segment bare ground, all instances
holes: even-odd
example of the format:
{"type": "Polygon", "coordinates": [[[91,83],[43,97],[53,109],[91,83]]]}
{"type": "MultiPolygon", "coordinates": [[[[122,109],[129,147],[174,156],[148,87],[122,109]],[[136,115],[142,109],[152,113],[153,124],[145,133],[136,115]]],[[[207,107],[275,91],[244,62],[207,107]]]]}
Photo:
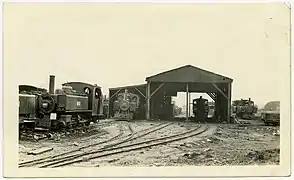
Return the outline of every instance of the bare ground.
{"type": "MultiPolygon", "coordinates": [[[[266,164],[279,164],[279,150],[280,139],[278,131],[280,127],[270,126],[265,126],[261,124],[236,125],[234,124],[208,124],[209,128],[206,132],[197,136],[188,138],[183,140],[129,152],[108,156],[70,165],[70,166],[83,167],[116,166],[174,166],[197,165],[201,166],[224,165],[243,165],[266,164]]],[[[80,135],[65,133],[58,133],[54,134],[54,140],[44,139],[37,142],[25,139],[19,140],[19,162],[45,157],[58,154],[84,146],[106,140],[121,133],[123,133],[116,141],[126,138],[133,133],[140,132],[147,128],[159,126],[164,121],[138,121],[134,122],[119,122],[95,124],[91,125],[89,132],[80,135]],[[43,147],[49,147],[54,149],[52,151],[38,155],[28,155],[27,152],[43,147]]],[[[200,124],[188,122],[173,122],[171,125],[145,136],[124,144],[143,141],[179,133],[195,128],[200,124]]],[[[98,146],[82,149],[83,152],[97,149],[102,146],[98,146]]]]}

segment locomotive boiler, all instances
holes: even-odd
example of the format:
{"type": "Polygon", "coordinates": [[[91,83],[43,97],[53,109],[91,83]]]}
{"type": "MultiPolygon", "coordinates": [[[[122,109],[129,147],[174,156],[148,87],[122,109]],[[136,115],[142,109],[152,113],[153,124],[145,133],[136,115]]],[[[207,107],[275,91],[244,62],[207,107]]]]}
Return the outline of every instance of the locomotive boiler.
{"type": "Polygon", "coordinates": [[[139,96],[133,93],[129,93],[126,88],[124,93],[120,93],[117,95],[117,99],[118,100],[114,101],[114,108],[113,106],[114,114],[114,118],[117,119],[126,119],[131,120],[135,118],[135,113],[139,106],[140,100],[139,96]]]}
{"type": "Polygon", "coordinates": [[[208,117],[209,109],[208,100],[204,98],[203,99],[201,95],[200,98],[194,99],[193,100],[193,113],[196,120],[197,121],[203,122],[203,121],[207,122],[206,121],[208,117]]]}

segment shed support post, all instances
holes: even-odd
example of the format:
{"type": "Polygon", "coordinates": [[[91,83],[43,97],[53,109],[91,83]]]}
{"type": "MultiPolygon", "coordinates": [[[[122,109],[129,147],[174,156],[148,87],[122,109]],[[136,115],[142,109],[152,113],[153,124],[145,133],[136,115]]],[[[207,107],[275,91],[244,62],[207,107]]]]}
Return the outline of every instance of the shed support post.
{"type": "Polygon", "coordinates": [[[227,108],[227,122],[230,123],[231,123],[230,119],[231,113],[231,83],[228,83],[228,92],[227,90],[228,94],[228,98],[227,103],[228,101],[227,108]]]}
{"type": "Polygon", "coordinates": [[[191,115],[191,111],[190,113],[191,109],[191,93],[189,91],[189,98],[188,109],[189,107],[188,114],[189,118],[191,115]]]}
{"type": "Polygon", "coordinates": [[[106,117],[106,119],[110,118],[110,99],[107,106],[108,110],[107,108],[108,113],[106,117]]]}
{"type": "Polygon", "coordinates": [[[147,83],[146,96],[146,101],[147,99],[146,104],[147,104],[146,117],[147,120],[150,120],[150,98],[151,100],[150,91],[150,82],[147,83]]]}
{"type": "Polygon", "coordinates": [[[188,96],[189,92],[189,84],[186,84],[186,119],[188,122],[188,114],[189,108],[188,110],[189,106],[189,96],[188,98],[189,94],[188,96]]]}

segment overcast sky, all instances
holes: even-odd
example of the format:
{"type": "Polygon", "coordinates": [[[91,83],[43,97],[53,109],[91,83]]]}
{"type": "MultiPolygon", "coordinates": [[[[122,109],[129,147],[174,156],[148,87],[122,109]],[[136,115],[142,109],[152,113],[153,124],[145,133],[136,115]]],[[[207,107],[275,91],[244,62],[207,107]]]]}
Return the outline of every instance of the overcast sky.
{"type": "MultiPolygon", "coordinates": [[[[18,84],[29,84],[48,88],[49,73],[56,75],[56,86],[60,87],[61,83],[68,81],[84,81],[102,86],[104,94],[108,94],[108,88],[112,87],[144,83],[146,77],[170,69],[189,64],[233,78],[232,97],[234,99],[251,97],[258,105],[262,105],[268,101],[275,100],[280,100],[280,84],[281,78],[280,63],[289,62],[290,48],[289,44],[290,10],[283,4],[237,4],[233,5],[225,4],[221,5],[211,4],[173,4],[143,4],[139,5],[121,4],[59,4],[48,3],[20,4],[4,4],[4,18],[5,62],[14,67],[15,72],[26,72],[17,75],[18,84]]],[[[186,97],[182,95],[178,100],[180,104],[184,104],[186,97]]]]}

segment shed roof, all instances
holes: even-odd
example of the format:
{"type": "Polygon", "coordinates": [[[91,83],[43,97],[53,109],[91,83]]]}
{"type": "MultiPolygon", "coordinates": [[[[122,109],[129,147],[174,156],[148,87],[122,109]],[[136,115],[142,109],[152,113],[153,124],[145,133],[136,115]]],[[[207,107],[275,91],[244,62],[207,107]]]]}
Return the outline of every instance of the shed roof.
{"type": "Polygon", "coordinates": [[[109,90],[116,90],[128,88],[135,88],[144,87],[145,89],[146,84],[138,84],[140,85],[135,85],[123,86],[119,87],[109,88],[109,90]]]}
{"type": "Polygon", "coordinates": [[[153,82],[168,82],[173,83],[171,82],[178,83],[230,83],[234,80],[231,78],[214,73],[191,65],[187,65],[178,68],[163,72],[146,78],[146,81],[153,82]]]}

